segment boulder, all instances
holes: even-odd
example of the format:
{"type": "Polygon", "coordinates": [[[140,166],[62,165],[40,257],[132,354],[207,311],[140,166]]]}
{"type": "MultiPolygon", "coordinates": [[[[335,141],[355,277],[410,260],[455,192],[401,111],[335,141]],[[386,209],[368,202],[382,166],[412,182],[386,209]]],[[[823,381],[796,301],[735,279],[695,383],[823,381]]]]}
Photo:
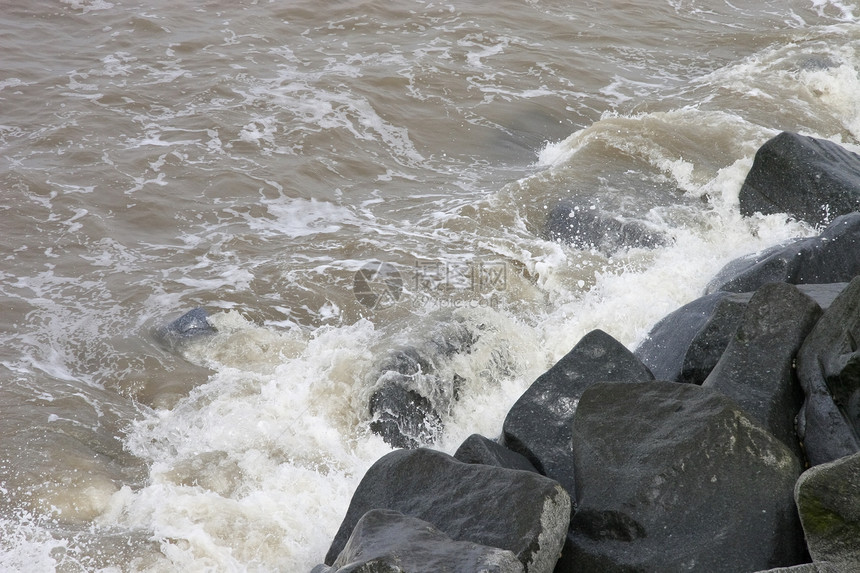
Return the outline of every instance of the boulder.
{"type": "Polygon", "coordinates": [[[654,248],[669,243],[670,239],[644,222],[633,218],[611,213],[592,203],[580,198],[564,200],[550,211],[545,223],[544,236],[549,240],[560,242],[582,249],[595,249],[608,253],[627,248],[654,248]]]}
{"type": "Polygon", "coordinates": [[[387,375],[384,384],[370,396],[369,407],[372,418],[369,425],[371,430],[394,448],[415,448],[422,444],[432,443],[442,431],[442,420],[429,399],[409,387],[412,380],[404,374],[387,375]]]}
{"type": "Polygon", "coordinates": [[[572,427],[578,509],[570,525],[570,554],[564,555],[558,571],[644,572],[680,571],[739,572],[803,563],[804,546],[792,492],[802,467],[793,452],[755,422],[730,399],[713,390],[694,385],[657,381],[645,383],[604,383],[592,385],[582,395],[572,427]]]}
{"type": "Polygon", "coordinates": [[[330,568],[324,566],[314,569],[318,573],[437,573],[442,571],[452,573],[524,573],[523,565],[513,552],[465,541],[455,541],[425,521],[390,510],[376,509],[367,512],[358,522],[344,548],[330,568]]]}
{"type": "Polygon", "coordinates": [[[537,472],[533,465],[523,456],[506,448],[498,443],[478,434],[472,434],[463,442],[454,454],[454,458],[464,463],[476,463],[511,469],[537,472]]]}
{"type": "Polygon", "coordinates": [[[860,156],[833,142],[788,132],[783,132],[765,143],[756,153],[753,164],[739,192],[740,210],[745,217],[757,212],[766,214],[784,213],[815,226],[822,226],[831,222],[836,217],[860,210],[860,156]]]}
{"type": "Polygon", "coordinates": [[[431,330],[417,342],[390,351],[374,370],[369,383],[373,388],[369,401],[370,429],[395,448],[413,448],[434,442],[442,431],[443,425],[441,413],[447,412],[454,401],[458,400],[459,387],[463,380],[452,368],[451,363],[455,355],[469,352],[475,340],[472,332],[461,322],[451,321],[431,330]]]}
{"type": "Polygon", "coordinates": [[[179,350],[183,346],[194,340],[211,336],[218,331],[209,323],[207,310],[199,306],[187,312],[171,322],[156,329],[154,333],[156,339],[169,350],[179,350]]]}
{"type": "Polygon", "coordinates": [[[559,484],[539,474],[484,465],[463,463],[441,452],[420,448],[412,450],[397,450],[381,458],[369,468],[356,489],[345,517],[326,556],[325,563],[331,567],[344,549],[360,518],[371,509],[390,509],[427,522],[454,540],[470,542],[513,552],[528,573],[550,573],[558,558],[570,520],[570,497],[559,484]]]}
{"type": "MultiPolygon", "coordinates": [[[[753,293],[731,293],[724,291],[717,291],[699,298],[683,306],[657,322],[633,353],[651,370],[656,379],[686,383],[701,384],[715,366],[741,322],[745,308],[753,293]]],[[[796,285],[797,289],[811,298],[823,309],[827,309],[837,295],[843,290],[847,283],[796,285]]]]}
{"type": "Polygon", "coordinates": [[[594,383],[604,381],[633,382],[653,380],[652,374],[626,347],[601,330],[594,330],[583,337],[572,350],[541,376],[526,390],[509,411],[503,425],[503,444],[510,449],[523,455],[543,474],[559,482],[572,496],[575,482],[573,467],[570,426],[580,396],[585,389],[594,383]]]}
{"type": "Polygon", "coordinates": [[[766,250],[762,252],[737,259],[727,264],[708,285],[707,291],[752,292],[768,282],[787,282],[793,284],[814,284],[847,282],[860,273],[860,213],[853,213],[836,218],[819,236],[795,240],[766,250]]]}
{"type": "Polygon", "coordinates": [[[795,487],[795,497],[810,554],[815,562],[826,562],[837,567],[839,571],[860,571],[860,453],[813,467],[802,474],[795,487]]]}
{"type": "Polygon", "coordinates": [[[732,293],[718,291],[690,302],[660,320],[636,349],[634,353],[651,371],[656,379],[684,383],[701,384],[716,364],[740,324],[746,306],[751,297],[752,293],[732,293]]]}
{"type": "Polygon", "coordinates": [[[803,455],[795,430],[795,418],[803,402],[803,394],[794,369],[794,359],[804,340],[822,314],[820,307],[813,299],[799,291],[795,286],[785,283],[772,283],[759,288],[746,306],[742,322],[716,366],[702,385],[713,388],[734,400],[758,423],[777,437],[802,460],[803,455]]]}
{"type": "Polygon", "coordinates": [[[860,339],[860,276],[847,286],[824,313],[804,342],[797,356],[797,367],[799,379],[805,394],[805,400],[797,422],[798,435],[803,442],[809,462],[813,465],[829,462],[860,451],[860,353],[857,346],[860,339]]]}

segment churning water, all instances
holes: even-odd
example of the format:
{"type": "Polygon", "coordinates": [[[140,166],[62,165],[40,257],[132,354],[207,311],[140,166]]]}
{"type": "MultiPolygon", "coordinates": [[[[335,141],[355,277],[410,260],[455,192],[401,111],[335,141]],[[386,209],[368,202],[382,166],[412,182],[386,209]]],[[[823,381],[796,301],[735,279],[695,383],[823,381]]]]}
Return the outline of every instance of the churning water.
{"type": "Polygon", "coordinates": [[[507,410],[529,383],[596,327],[634,348],[657,319],[700,294],[709,279],[727,260],[815,230],[776,216],[741,219],[737,194],[757,148],[782,129],[827,138],[857,151],[860,138],[860,10],[855,2],[834,0],[450,1],[258,1],[0,0],[0,571],[307,571],[322,560],[363,472],[391,447],[370,431],[369,397],[378,383],[379,365],[395,349],[416,348],[433,358],[437,376],[422,380],[443,421],[432,446],[451,453],[471,432],[497,437],[507,410]],[[666,239],[655,248],[591,248],[548,241],[543,222],[556,203],[573,197],[580,205],[634,219],[666,239]],[[166,349],[152,331],[198,305],[209,312],[217,334],[166,349]],[[442,341],[465,334],[469,344],[450,352],[437,352],[442,341]]]}

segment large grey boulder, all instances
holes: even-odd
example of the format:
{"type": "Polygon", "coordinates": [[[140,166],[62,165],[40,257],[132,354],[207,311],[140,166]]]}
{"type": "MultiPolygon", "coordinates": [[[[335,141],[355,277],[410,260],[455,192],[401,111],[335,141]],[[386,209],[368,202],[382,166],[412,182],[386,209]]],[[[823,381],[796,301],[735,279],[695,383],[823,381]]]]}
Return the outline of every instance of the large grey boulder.
{"type": "Polygon", "coordinates": [[[656,379],[684,383],[701,384],[716,365],[741,322],[744,311],[752,293],[733,293],[718,291],[695,300],[670,313],[656,324],[636,349],[634,353],[651,371],[656,379]]]}
{"type": "Polygon", "coordinates": [[[802,469],[798,459],[786,446],[752,420],[732,400],[711,389],[693,385],[658,381],[646,383],[604,383],[591,386],[582,395],[573,424],[573,445],[577,476],[576,495],[578,509],[571,523],[570,554],[564,556],[558,572],[599,571],[604,573],[627,572],[701,571],[734,573],[802,563],[804,545],[793,499],[793,486],[802,469]]]}
{"type": "Polygon", "coordinates": [[[860,213],[856,212],[836,219],[818,236],[791,241],[756,254],[740,258],[727,264],[708,285],[707,291],[751,292],[770,282],[787,282],[793,284],[814,284],[847,282],[860,273],[860,213]]]}
{"type": "Polygon", "coordinates": [[[752,166],[739,193],[741,213],[746,216],[759,212],[765,214],[785,213],[816,226],[825,225],[838,216],[860,210],[860,156],[833,142],[788,132],[783,132],[765,143],[757,152],[752,166]]]}
{"type": "Polygon", "coordinates": [[[742,322],[716,366],[702,385],[714,388],[735,401],[757,422],[777,437],[801,459],[803,455],[795,430],[795,418],[803,402],[803,394],[794,369],[795,357],[804,340],[822,314],[820,307],[813,299],[802,293],[795,286],[785,283],[772,283],[759,288],[746,306],[742,322]]]}
{"type": "Polygon", "coordinates": [[[375,509],[367,512],[358,522],[345,546],[331,567],[318,567],[314,569],[315,573],[463,573],[524,573],[523,565],[513,552],[465,541],[455,541],[425,521],[390,510],[375,509]]]}
{"type": "Polygon", "coordinates": [[[346,515],[325,558],[326,565],[332,565],[343,550],[360,518],[371,509],[390,509],[428,522],[453,540],[470,542],[513,552],[527,573],[550,573],[558,559],[570,519],[570,497],[558,483],[536,473],[502,468],[487,465],[462,463],[441,452],[422,448],[413,450],[397,450],[381,458],[366,472],[354,494],[346,515]]]}
{"type": "Polygon", "coordinates": [[[503,425],[503,445],[523,455],[543,474],[559,482],[572,496],[575,481],[571,445],[571,425],[580,395],[584,390],[594,383],[605,381],[630,382],[652,380],[653,376],[643,364],[622,344],[601,330],[594,330],[583,337],[572,350],[541,376],[525,391],[509,411],[503,425]]]}
{"type": "Polygon", "coordinates": [[[802,345],[797,357],[797,369],[800,382],[805,394],[805,400],[797,422],[798,435],[803,442],[809,462],[813,465],[829,462],[860,451],[860,353],[857,346],[860,339],[860,276],[847,286],[824,313],[802,345]]]}
{"type": "Polygon", "coordinates": [[[860,571],[860,453],[813,467],[802,474],[795,487],[795,497],[810,554],[816,562],[827,562],[838,567],[840,571],[860,571]]]}

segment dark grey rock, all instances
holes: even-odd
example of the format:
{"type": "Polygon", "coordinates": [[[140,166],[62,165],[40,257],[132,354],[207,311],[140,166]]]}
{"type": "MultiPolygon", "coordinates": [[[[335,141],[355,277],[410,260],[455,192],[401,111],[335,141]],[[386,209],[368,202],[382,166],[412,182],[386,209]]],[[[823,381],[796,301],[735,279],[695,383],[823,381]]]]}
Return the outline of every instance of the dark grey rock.
{"type": "Polygon", "coordinates": [[[564,200],[549,212],[545,225],[544,236],[550,240],[567,244],[582,249],[594,248],[604,252],[612,253],[620,249],[636,247],[641,248],[654,248],[671,242],[669,238],[642,221],[633,218],[607,212],[599,206],[579,198],[564,200]]]}
{"type": "Polygon", "coordinates": [[[650,369],[656,379],[684,383],[701,384],[716,364],[741,322],[744,310],[751,297],[752,293],[732,293],[718,291],[688,303],[659,321],[633,353],[650,369]]]}
{"type": "Polygon", "coordinates": [[[802,466],[787,447],[748,417],[732,400],[711,389],[693,385],[658,381],[632,384],[605,383],[593,385],[582,394],[573,425],[573,445],[577,479],[576,494],[578,509],[571,523],[570,553],[563,556],[559,571],[643,572],[700,571],[734,573],[802,563],[804,545],[792,493],[802,466]]]}
{"type": "MultiPolygon", "coordinates": [[[[656,379],[686,383],[701,384],[717,363],[741,322],[744,311],[753,293],[731,293],[724,291],[717,291],[692,301],[657,322],[633,353],[650,369],[656,379]]],[[[799,290],[814,300],[822,309],[826,309],[848,283],[795,285],[799,290]]]]}
{"type": "Polygon", "coordinates": [[[370,429],[395,448],[413,448],[432,443],[437,439],[443,428],[442,413],[447,412],[459,396],[459,387],[463,380],[451,367],[452,358],[456,355],[469,352],[475,340],[473,333],[462,323],[451,321],[432,329],[417,342],[390,351],[375,368],[369,383],[374,387],[369,401],[370,429]]]}
{"type": "Polygon", "coordinates": [[[795,487],[795,497],[810,554],[815,562],[826,562],[837,567],[839,571],[860,571],[860,453],[813,467],[802,474],[795,487]]]}
{"type": "Polygon", "coordinates": [[[631,382],[653,380],[652,374],[626,347],[601,330],[594,330],[583,337],[571,351],[540,377],[526,390],[509,411],[503,425],[503,445],[523,455],[543,474],[559,482],[572,496],[575,480],[571,450],[570,426],[580,396],[585,389],[595,383],[605,381],[631,382]]]}
{"type": "Polygon", "coordinates": [[[332,565],[345,546],[361,516],[373,509],[390,509],[428,522],[454,540],[465,541],[512,551],[528,573],[551,572],[557,560],[570,520],[570,497],[558,483],[539,474],[484,465],[463,463],[444,453],[422,448],[413,450],[397,450],[381,458],[365,474],[355,492],[346,515],[326,556],[325,564],[332,565]]]}
{"type": "Polygon", "coordinates": [[[523,456],[506,448],[498,443],[478,434],[472,434],[463,442],[454,454],[454,458],[464,463],[477,463],[511,469],[537,472],[536,468],[523,456]]]}
{"type": "Polygon", "coordinates": [[[787,282],[793,284],[814,284],[847,282],[860,273],[860,213],[854,213],[836,218],[819,236],[796,240],[731,262],[724,267],[710,283],[706,292],[724,291],[735,292],[753,292],[763,285],[772,282],[787,282]]]}
{"type": "Polygon", "coordinates": [[[408,387],[410,378],[402,376],[389,376],[385,384],[371,395],[369,406],[372,418],[369,425],[372,431],[383,438],[390,446],[397,448],[415,448],[423,444],[433,443],[442,430],[442,421],[429,399],[408,387]]]}
{"type": "Polygon", "coordinates": [[[766,214],[785,213],[816,226],[829,224],[836,217],[860,210],[860,157],[835,143],[789,132],[783,132],[765,143],[757,152],[752,166],[740,191],[739,197],[741,213],[746,217],[756,212],[766,214]]]}
{"type": "Polygon", "coordinates": [[[513,552],[465,541],[455,541],[425,521],[392,510],[377,509],[369,511],[359,520],[346,544],[329,571],[333,573],[377,573],[381,571],[402,573],[474,573],[478,572],[495,573],[524,573],[523,565],[513,552]]]}
{"type": "Polygon", "coordinates": [[[156,329],[155,336],[158,341],[170,350],[176,350],[193,340],[213,335],[218,331],[209,323],[207,311],[201,307],[197,307],[169,323],[156,329]]]}
{"type": "Polygon", "coordinates": [[[803,344],[797,356],[798,375],[806,397],[802,410],[798,417],[798,434],[804,444],[808,460],[813,465],[829,462],[860,451],[860,353],[857,348],[860,337],[860,277],[856,277],[842,292],[825,312],[803,344]]]}
{"type": "Polygon", "coordinates": [[[719,361],[703,384],[721,392],[735,401],[757,422],[783,442],[802,460],[803,455],[795,430],[795,418],[803,402],[803,393],[794,369],[794,359],[804,340],[822,314],[819,304],[792,285],[785,283],[772,283],[759,288],[746,306],[742,322],[719,361]]]}

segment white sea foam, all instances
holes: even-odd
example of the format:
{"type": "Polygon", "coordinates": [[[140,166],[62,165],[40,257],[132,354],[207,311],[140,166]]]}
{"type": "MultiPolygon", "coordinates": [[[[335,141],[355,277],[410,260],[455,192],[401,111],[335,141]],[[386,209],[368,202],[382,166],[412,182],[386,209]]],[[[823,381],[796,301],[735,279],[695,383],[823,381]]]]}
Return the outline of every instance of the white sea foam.
{"type": "Polygon", "coordinates": [[[71,9],[80,10],[85,14],[94,11],[108,10],[114,7],[114,4],[106,0],[60,0],[62,4],[67,4],[71,9]]]}

